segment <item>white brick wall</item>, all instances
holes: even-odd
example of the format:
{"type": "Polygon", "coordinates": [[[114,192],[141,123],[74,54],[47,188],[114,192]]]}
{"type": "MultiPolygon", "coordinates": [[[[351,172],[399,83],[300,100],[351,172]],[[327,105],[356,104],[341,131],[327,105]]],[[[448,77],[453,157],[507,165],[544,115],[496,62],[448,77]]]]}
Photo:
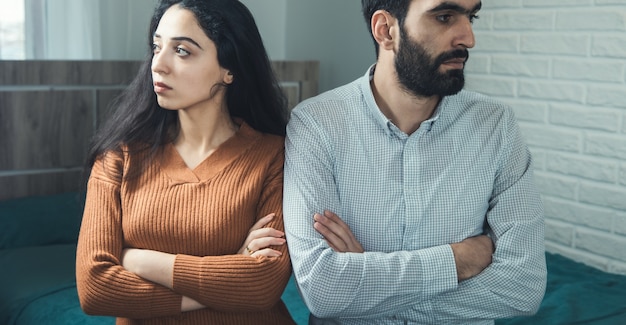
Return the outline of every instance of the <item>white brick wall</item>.
{"type": "Polygon", "coordinates": [[[544,199],[546,218],[546,247],[549,252],[557,253],[609,272],[626,274],[626,0],[483,0],[483,7],[474,25],[477,45],[471,52],[467,68],[467,88],[497,97],[514,109],[535,160],[535,177],[544,199]]]}

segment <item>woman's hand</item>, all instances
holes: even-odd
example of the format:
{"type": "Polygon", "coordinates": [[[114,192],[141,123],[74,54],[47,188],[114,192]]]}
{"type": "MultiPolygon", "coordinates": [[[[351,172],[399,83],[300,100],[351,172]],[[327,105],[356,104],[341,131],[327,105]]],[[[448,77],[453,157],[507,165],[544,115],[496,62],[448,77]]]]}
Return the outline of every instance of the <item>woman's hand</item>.
{"type": "Polygon", "coordinates": [[[262,218],[255,223],[250,230],[248,235],[241,248],[238,252],[238,254],[249,255],[255,257],[261,256],[272,257],[282,256],[282,252],[269,248],[272,246],[284,245],[286,241],[284,237],[284,232],[268,227],[263,227],[273,220],[275,214],[273,213],[262,218]]]}

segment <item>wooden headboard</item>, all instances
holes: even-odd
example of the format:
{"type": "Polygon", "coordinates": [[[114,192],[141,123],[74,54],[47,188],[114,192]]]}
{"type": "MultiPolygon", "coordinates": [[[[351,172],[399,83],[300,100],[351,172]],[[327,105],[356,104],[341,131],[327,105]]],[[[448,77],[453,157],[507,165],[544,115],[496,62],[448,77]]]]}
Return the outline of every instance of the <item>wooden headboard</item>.
{"type": "MultiPolygon", "coordinates": [[[[49,195],[78,190],[81,184],[82,168],[90,140],[98,125],[104,117],[109,104],[125,88],[135,75],[140,63],[136,61],[0,61],[0,200],[39,195],[49,195]]],[[[301,101],[318,93],[319,63],[315,61],[276,61],[272,63],[291,108],[301,101]]]]}

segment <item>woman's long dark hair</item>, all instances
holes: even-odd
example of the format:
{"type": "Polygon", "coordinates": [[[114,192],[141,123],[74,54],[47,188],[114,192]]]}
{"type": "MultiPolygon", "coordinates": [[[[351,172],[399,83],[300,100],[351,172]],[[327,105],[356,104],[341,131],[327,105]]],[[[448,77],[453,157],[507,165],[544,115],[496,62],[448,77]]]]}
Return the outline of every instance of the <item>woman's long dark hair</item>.
{"type": "Polygon", "coordinates": [[[158,104],[153,88],[151,68],[153,36],[162,17],[167,9],[176,4],[193,12],[204,32],[216,44],[218,61],[221,67],[229,70],[234,76],[232,83],[226,87],[226,103],[231,116],[241,118],[252,127],[261,132],[284,136],[287,117],[286,108],[286,101],[277,81],[253,17],[247,8],[237,0],[161,0],[156,8],[150,24],[148,46],[149,54],[132,82],[112,105],[112,116],[96,134],[86,160],[86,170],[90,170],[96,160],[106,152],[128,150],[132,152],[149,150],[151,154],[156,153],[164,144],[173,141],[178,132],[178,124],[177,111],[163,109],[158,104]]]}

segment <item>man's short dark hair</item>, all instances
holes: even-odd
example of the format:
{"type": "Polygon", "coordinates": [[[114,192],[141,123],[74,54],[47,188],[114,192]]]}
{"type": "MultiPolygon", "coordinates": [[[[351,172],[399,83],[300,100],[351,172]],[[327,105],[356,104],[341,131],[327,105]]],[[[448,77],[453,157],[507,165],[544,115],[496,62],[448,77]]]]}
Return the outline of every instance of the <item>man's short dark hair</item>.
{"type": "MultiPolygon", "coordinates": [[[[362,0],[362,10],[366,23],[368,29],[372,38],[371,20],[374,13],[379,10],[384,10],[388,12],[397,19],[400,26],[403,26],[410,4],[414,0],[362,0]]],[[[375,39],[374,41],[376,52],[376,56],[378,57],[379,48],[378,44],[375,39]]]]}

